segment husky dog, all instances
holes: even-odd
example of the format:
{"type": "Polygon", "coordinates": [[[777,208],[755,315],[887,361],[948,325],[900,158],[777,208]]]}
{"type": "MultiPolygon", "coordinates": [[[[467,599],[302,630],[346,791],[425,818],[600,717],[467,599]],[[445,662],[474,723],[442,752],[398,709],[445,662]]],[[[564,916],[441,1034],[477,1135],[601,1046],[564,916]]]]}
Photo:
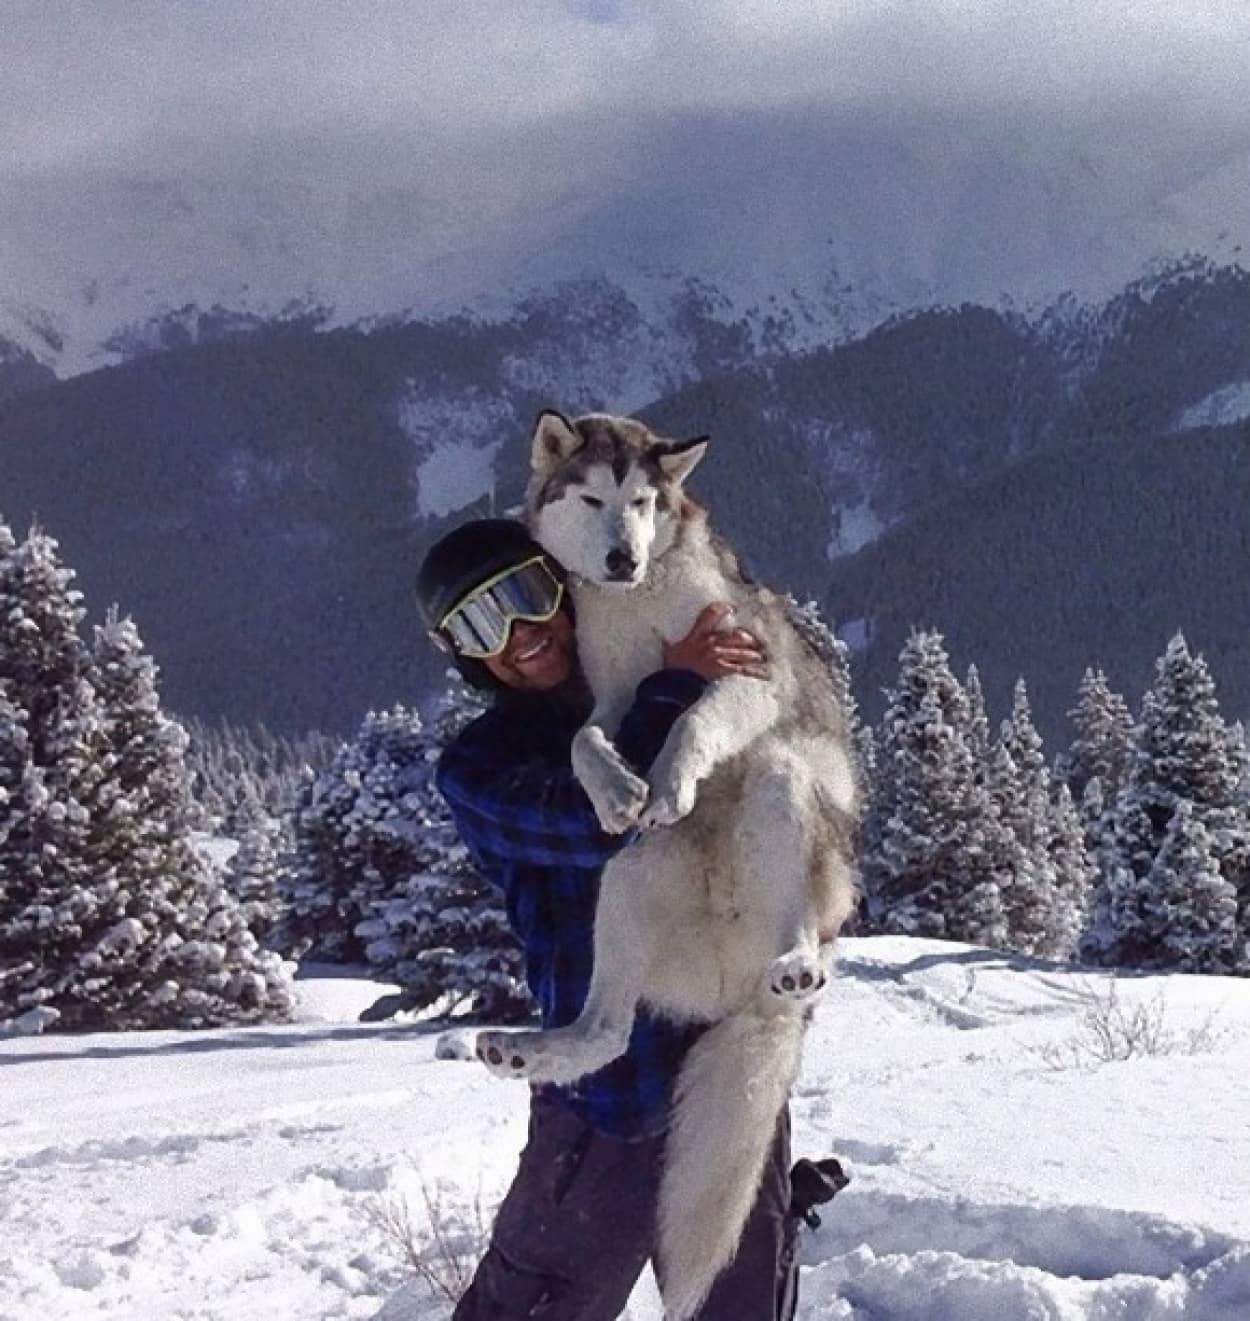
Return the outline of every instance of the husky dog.
{"type": "Polygon", "coordinates": [[[798,1071],[806,1007],[825,982],[824,956],[854,903],[851,848],[856,791],[840,705],[830,673],[792,626],[783,600],[747,579],[683,484],[705,453],[708,439],[664,440],[636,420],[597,413],[570,420],[545,411],[534,431],[527,511],[532,533],[569,571],[580,657],[596,705],[573,743],[573,766],[605,830],[616,834],[638,825],[643,833],[605,868],[596,911],[592,981],[582,1016],[568,1027],[544,1031],[479,1033],[477,1052],[498,1075],[567,1084],[624,1052],[639,1003],[674,1020],[713,1023],[690,1051],[679,1076],[660,1199],[659,1253],[667,1314],[678,1319],[691,1316],[733,1254],[755,1198],[777,1120],[798,1071]],[[662,666],[662,639],[680,639],[713,600],[733,603],[733,625],[751,629],[769,649],[769,678],[735,676],[718,679],[675,724],[645,783],[616,752],[611,740],[640,680],[662,666]]]}

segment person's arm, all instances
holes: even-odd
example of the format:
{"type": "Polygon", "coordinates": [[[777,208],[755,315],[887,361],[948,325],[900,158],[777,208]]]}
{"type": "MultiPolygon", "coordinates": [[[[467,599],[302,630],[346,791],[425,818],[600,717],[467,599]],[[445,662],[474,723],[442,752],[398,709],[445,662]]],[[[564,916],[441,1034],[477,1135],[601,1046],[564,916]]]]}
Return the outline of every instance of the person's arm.
{"type": "Polygon", "coordinates": [[[663,746],[676,720],[700,698],[708,686],[708,680],[692,670],[683,668],[665,668],[648,676],[637,688],[634,702],[622,719],[614,741],[617,750],[637,773],[645,777],[663,746]]]}
{"type": "MultiPolygon", "coordinates": [[[[435,778],[466,845],[475,853],[527,864],[598,869],[635,837],[633,831],[614,836],[602,830],[589,799],[571,768],[554,769],[546,759],[518,756],[498,721],[489,720],[465,731],[442,755],[435,778]]],[[[651,766],[674,723],[703,693],[707,681],[692,671],[671,669],[657,672],[643,681],[622,724],[617,743],[622,753],[642,774],[651,766]]]]}
{"type": "MultiPolygon", "coordinates": [[[[602,830],[591,802],[571,768],[555,770],[545,759],[519,756],[500,720],[488,717],[469,728],[445,750],[436,773],[436,783],[448,803],[465,845],[478,855],[537,865],[600,868],[637,835],[635,830],[613,835],[602,830]]],[[[663,648],[665,668],[643,679],[617,732],[616,748],[640,775],[649,771],[676,721],[700,698],[712,680],[730,674],[766,675],[767,655],[753,634],[719,630],[731,607],[725,603],[713,603],[703,610],[687,636],[663,648]]]]}

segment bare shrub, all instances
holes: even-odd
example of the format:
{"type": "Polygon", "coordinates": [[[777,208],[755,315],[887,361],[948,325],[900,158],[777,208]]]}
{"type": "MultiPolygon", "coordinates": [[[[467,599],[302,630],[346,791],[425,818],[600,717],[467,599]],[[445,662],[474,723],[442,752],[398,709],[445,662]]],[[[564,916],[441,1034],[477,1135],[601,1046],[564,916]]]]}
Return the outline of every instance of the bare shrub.
{"type": "Polygon", "coordinates": [[[445,1188],[417,1172],[418,1190],[414,1200],[402,1190],[392,1189],[369,1198],[362,1207],[365,1220],[380,1233],[398,1260],[421,1280],[434,1296],[454,1306],[466,1291],[489,1242],[489,1220],[479,1187],[467,1214],[451,1204],[445,1188]]]}
{"type": "Polygon", "coordinates": [[[1147,998],[1122,999],[1117,978],[1111,977],[1104,988],[1088,983],[1079,992],[1086,1007],[1076,1031],[1062,1041],[1045,1043],[1036,1052],[1049,1067],[1056,1069],[1079,1068],[1136,1058],[1211,1053],[1224,1046],[1228,1034],[1218,1023],[1214,1010],[1199,1023],[1179,1030],[1169,1020],[1169,1008],[1163,988],[1147,998]]]}

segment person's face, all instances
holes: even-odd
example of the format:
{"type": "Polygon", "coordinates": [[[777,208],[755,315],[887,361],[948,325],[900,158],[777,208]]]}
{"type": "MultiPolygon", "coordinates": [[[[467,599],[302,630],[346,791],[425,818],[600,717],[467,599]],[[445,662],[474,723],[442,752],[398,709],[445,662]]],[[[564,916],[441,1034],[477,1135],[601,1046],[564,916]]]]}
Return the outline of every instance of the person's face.
{"type": "Polygon", "coordinates": [[[511,688],[529,691],[548,691],[559,687],[571,677],[574,671],[576,655],[573,623],[567,611],[561,607],[550,620],[539,622],[517,620],[513,622],[507,646],[496,656],[484,658],[483,662],[494,677],[511,688]]]}

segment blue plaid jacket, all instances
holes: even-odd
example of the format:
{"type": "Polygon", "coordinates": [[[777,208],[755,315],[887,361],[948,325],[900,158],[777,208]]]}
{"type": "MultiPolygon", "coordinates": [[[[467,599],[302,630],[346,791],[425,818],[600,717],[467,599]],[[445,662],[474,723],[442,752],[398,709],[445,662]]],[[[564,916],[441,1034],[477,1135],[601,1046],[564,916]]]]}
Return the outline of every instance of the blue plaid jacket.
{"type": "MultiPolygon", "coordinates": [[[[539,1007],[544,1027],[565,1026],[577,1017],[585,1001],[593,966],[593,922],[602,867],[634,837],[604,834],[571,765],[571,740],[587,714],[568,703],[508,690],[443,751],[435,780],[450,808],[460,835],[485,877],[502,891],[510,923],[525,948],[527,981],[539,1007]]],[[[543,1087],[543,1092],[560,1096],[597,1128],[625,1137],[657,1132],[665,1127],[672,1084],[687,1049],[702,1029],[639,1015],[626,1054],[570,1087],[543,1087]]],[[[620,753],[642,774],[650,768],[675,721],[704,692],[706,681],[691,671],[666,668],[644,679],[614,741],[620,753]]]]}

